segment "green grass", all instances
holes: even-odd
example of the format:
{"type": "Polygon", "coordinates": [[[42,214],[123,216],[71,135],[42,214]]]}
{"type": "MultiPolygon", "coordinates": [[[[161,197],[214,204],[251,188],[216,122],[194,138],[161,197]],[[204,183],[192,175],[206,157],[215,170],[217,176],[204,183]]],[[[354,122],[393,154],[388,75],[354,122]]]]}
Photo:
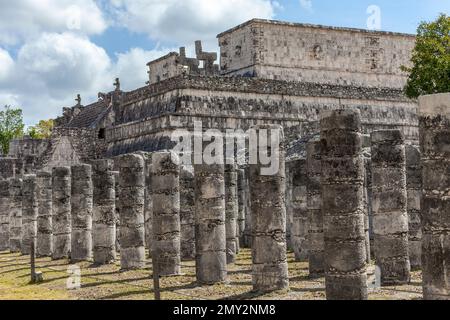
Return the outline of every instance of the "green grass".
{"type": "MultiPolygon", "coordinates": [[[[68,290],[66,284],[69,275],[66,270],[70,265],[67,260],[53,261],[48,258],[36,260],[37,270],[43,272],[45,282],[38,284],[30,284],[29,257],[16,254],[0,253],[0,300],[69,300],[73,299],[94,300],[150,300],[154,298],[151,261],[147,261],[146,269],[124,272],[120,272],[120,263],[99,267],[93,267],[89,261],[77,264],[81,269],[81,288],[76,290],[68,290]]],[[[162,300],[169,300],[236,299],[242,300],[253,299],[325,300],[324,279],[308,279],[308,263],[294,262],[293,253],[289,254],[290,290],[262,295],[258,295],[252,292],[250,250],[243,249],[237,258],[236,263],[228,266],[228,283],[211,286],[197,286],[195,276],[195,265],[193,261],[183,263],[182,276],[162,278],[160,282],[162,300]]],[[[421,285],[420,272],[414,272],[413,281],[410,285],[405,286],[384,288],[370,293],[370,299],[374,300],[387,299],[421,299],[421,285]]]]}

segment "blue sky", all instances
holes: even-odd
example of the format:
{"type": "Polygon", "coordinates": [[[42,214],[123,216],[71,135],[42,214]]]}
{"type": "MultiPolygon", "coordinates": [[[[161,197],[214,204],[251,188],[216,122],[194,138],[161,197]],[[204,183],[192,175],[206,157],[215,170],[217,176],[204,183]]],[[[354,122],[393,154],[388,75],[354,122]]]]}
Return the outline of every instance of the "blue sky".
{"type": "MultiPolygon", "coordinates": [[[[285,21],[358,28],[366,29],[368,16],[366,10],[371,5],[377,5],[381,11],[381,30],[415,34],[418,24],[422,21],[429,21],[435,19],[439,13],[450,13],[450,0],[344,0],[340,1],[326,0],[279,0],[280,7],[275,6],[273,19],[285,21]]],[[[159,44],[176,46],[182,44],[166,39],[156,41],[150,38],[144,33],[130,32],[127,28],[119,27],[107,29],[104,34],[94,37],[93,41],[97,44],[104,47],[112,57],[117,52],[122,52],[137,46],[150,50],[159,44]]],[[[181,24],[178,28],[184,28],[181,24]]]]}
{"type": "Polygon", "coordinates": [[[306,23],[361,28],[367,28],[368,6],[375,5],[380,9],[381,30],[409,33],[414,33],[420,21],[435,19],[441,11],[450,14],[450,0],[233,0],[7,0],[0,0],[0,106],[7,104],[23,108],[26,122],[29,126],[42,119],[53,118],[61,114],[62,107],[74,105],[74,99],[78,93],[82,95],[82,103],[86,104],[95,101],[98,93],[112,90],[114,79],[120,77],[123,89],[130,90],[144,85],[148,77],[146,63],[182,46],[186,46],[188,54],[193,54],[194,40],[203,40],[205,50],[218,50],[216,34],[252,18],[264,18],[306,23]]]}

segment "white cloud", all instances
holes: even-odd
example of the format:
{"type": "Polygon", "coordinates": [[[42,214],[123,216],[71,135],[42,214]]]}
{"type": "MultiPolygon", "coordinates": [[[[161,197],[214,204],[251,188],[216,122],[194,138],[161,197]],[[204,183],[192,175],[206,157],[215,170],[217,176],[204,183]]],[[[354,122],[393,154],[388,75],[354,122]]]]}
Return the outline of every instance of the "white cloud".
{"type": "Polygon", "coordinates": [[[73,100],[77,93],[81,94],[85,103],[95,99],[99,91],[112,87],[111,71],[112,65],[111,61],[104,49],[97,46],[85,37],[71,33],[44,33],[39,37],[28,42],[20,48],[13,72],[9,72],[9,76],[0,89],[0,105],[7,103],[12,103],[23,108],[26,122],[30,124],[38,120],[59,115],[63,106],[71,106],[75,104],[73,100]]]}
{"type": "Polygon", "coordinates": [[[301,6],[308,11],[311,12],[313,11],[313,5],[312,0],[299,0],[301,6]]]}
{"type": "Polygon", "coordinates": [[[130,90],[144,86],[148,78],[146,63],[174,50],[166,49],[161,49],[146,51],[140,48],[134,48],[125,53],[117,54],[117,61],[113,62],[103,48],[97,46],[86,37],[71,33],[44,33],[39,37],[24,44],[19,51],[15,63],[6,51],[0,49],[0,84],[3,74],[4,84],[0,88],[0,106],[7,104],[23,108],[25,121],[29,125],[36,123],[40,119],[52,118],[61,115],[62,107],[75,105],[74,98],[79,93],[82,97],[82,104],[86,105],[96,101],[98,92],[105,92],[113,90],[113,82],[116,77],[120,77],[123,90],[130,90]],[[6,64],[11,66],[6,68],[6,64]]]}
{"type": "Polygon", "coordinates": [[[176,0],[137,0],[133,1],[123,0],[113,0],[111,4],[118,23],[134,32],[145,33],[154,39],[180,44],[189,44],[193,41],[201,39],[212,41],[218,33],[253,18],[273,18],[275,11],[279,6],[278,1],[262,0],[186,0],[182,1],[176,0]]]}
{"type": "Polygon", "coordinates": [[[14,66],[14,62],[9,53],[6,51],[0,48],[0,84],[4,81],[9,77],[14,66]]]}
{"type": "Polygon", "coordinates": [[[158,49],[147,51],[140,48],[134,48],[125,53],[117,54],[117,62],[112,69],[112,76],[121,78],[121,88],[124,90],[132,90],[144,86],[148,79],[148,70],[146,65],[147,63],[160,57],[176,49],[158,49]]]}
{"type": "Polygon", "coordinates": [[[98,34],[104,31],[107,26],[101,10],[93,0],[16,0],[12,1],[2,0],[8,4],[1,4],[0,17],[0,44],[7,45],[16,45],[26,40],[37,36],[43,32],[59,32],[74,31],[84,34],[98,34]]]}

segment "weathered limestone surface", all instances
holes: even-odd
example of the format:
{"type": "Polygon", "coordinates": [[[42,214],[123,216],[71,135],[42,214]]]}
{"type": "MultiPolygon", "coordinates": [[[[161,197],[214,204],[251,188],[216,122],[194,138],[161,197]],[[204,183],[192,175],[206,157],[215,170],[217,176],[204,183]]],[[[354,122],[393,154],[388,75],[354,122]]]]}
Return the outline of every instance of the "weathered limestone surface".
{"type": "Polygon", "coordinates": [[[225,190],[224,165],[216,164],[211,165],[194,163],[195,181],[195,230],[196,252],[196,272],[197,282],[201,284],[213,284],[226,281],[227,276],[226,249],[225,208],[225,190]]]}
{"type": "Polygon", "coordinates": [[[429,300],[450,300],[450,213],[450,199],[449,195],[450,185],[450,93],[419,97],[419,105],[421,142],[423,189],[422,210],[422,226],[423,230],[422,249],[422,263],[424,299],[429,300]]]}
{"type": "Polygon", "coordinates": [[[92,165],[83,164],[81,165],[76,165],[71,168],[72,177],[71,194],[71,215],[72,219],[71,224],[72,229],[71,236],[71,262],[87,261],[92,259],[92,226],[93,202],[92,165]]]}
{"type": "MultiPolygon", "coordinates": [[[[252,254],[253,268],[252,273],[254,290],[263,292],[277,290],[287,289],[289,285],[288,269],[286,247],[286,210],[285,203],[286,183],[284,137],[282,126],[276,125],[259,125],[252,128],[258,136],[262,130],[267,130],[267,136],[279,135],[279,144],[273,149],[268,147],[270,154],[275,154],[276,159],[279,163],[278,171],[270,175],[263,175],[261,171],[262,165],[260,159],[257,164],[250,164],[251,219],[252,221],[252,254]]],[[[265,143],[259,140],[258,147],[265,143]]]]}
{"type": "Polygon", "coordinates": [[[363,154],[364,168],[364,184],[363,207],[365,218],[364,229],[365,227],[365,233],[366,241],[365,239],[366,249],[366,259],[367,263],[371,263],[372,252],[373,248],[373,243],[371,234],[373,230],[371,230],[373,222],[372,217],[372,170],[371,155],[365,153],[363,154]]]}
{"type": "Polygon", "coordinates": [[[320,141],[312,141],[307,144],[307,197],[308,225],[309,229],[308,234],[309,275],[314,278],[323,276],[325,271],[324,258],[324,226],[322,206],[321,172],[321,145],[320,141]]]}
{"type": "Polygon", "coordinates": [[[195,203],[194,199],[195,195],[194,179],[194,170],[193,166],[182,165],[180,175],[180,212],[181,234],[181,260],[195,260],[196,253],[195,252],[195,203]]]}
{"type": "Polygon", "coordinates": [[[71,167],[55,167],[52,171],[52,187],[53,185],[52,196],[53,212],[52,219],[53,241],[53,248],[52,259],[55,260],[69,258],[71,247],[71,167]]]}
{"type": "Polygon", "coordinates": [[[158,152],[153,154],[151,171],[152,177],[151,182],[151,186],[153,201],[153,230],[152,253],[153,263],[157,268],[159,276],[166,276],[179,275],[181,272],[181,244],[180,237],[181,233],[180,216],[180,162],[177,155],[171,152],[158,152]]]}
{"type": "Polygon", "coordinates": [[[145,193],[144,216],[145,242],[149,252],[149,257],[152,257],[153,227],[153,221],[152,223],[153,215],[153,196],[151,187],[152,175],[152,153],[141,153],[144,159],[145,165],[145,193]]]}
{"type": "Polygon", "coordinates": [[[45,171],[41,171],[37,173],[38,193],[38,209],[37,228],[36,255],[39,257],[51,257],[53,250],[53,242],[52,219],[52,173],[45,171]]]}
{"type": "Polygon", "coordinates": [[[92,235],[93,239],[93,258],[95,264],[100,265],[113,263],[116,259],[116,205],[115,174],[112,170],[114,165],[111,160],[102,159],[94,161],[92,165],[93,173],[93,231],[92,235]]]}
{"type": "Polygon", "coordinates": [[[308,243],[308,235],[309,231],[307,199],[307,165],[305,159],[299,159],[288,163],[289,167],[289,173],[292,180],[291,191],[291,205],[293,212],[293,221],[291,229],[291,239],[296,261],[306,262],[309,258],[308,243]]]}
{"type": "Polygon", "coordinates": [[[9,216],[11,204],[10,195],[10,184],[9,180],[0,180],[0,251],[5,251],[10,249],[10,232],[9,228],[10,228],[9,216]]]}
{"type": "Polygon", "coordinates": [[[366,250],[365,241],[363,202],[364,166],[361,153],[362,149],[361,136],[361,118],[358,110],[342,109],[323,113],[321,123],[322,184],[322,195],[324,220],[326,295],[328,300],[358,300],[367,299],[366,250]]]}
{"type": "Polygon", "coordinates": [[[226,218],[225,216],[226,238],[226,245],[227,263],[230,264],[235,262],[237,251],[237,240],[238,240],[236,232],[237,230],[238,206],[237,189],[237,170],[235,165],[225,164],[224,170],[225,186],[225,210],[226,218]]]}
{"type": "Polygon", "coordinates": [[[18,178],[11,178],[10,181],[10,188],[11,204],[9,218],[10,223],[9,227],[10,241],[10,252],[16,253],[21,251],[21,241],[22,219],[22,187],[23,183],[22,179],[18,178]]]}
{"type": "Polygon", "coordinates": [[[115,215],[116,235],[116,252],[120,252],[120,208],[119,201],[120,199],[119,194],[120,196],[119,179],[120,173],[117,171],[113,171],[113,173],[115,181],[115,193],[116,197],[115,202],[115,215]]]}
{"type": "Polygon", "coordinates": [[[10,178],[14,178],[15,177],[16,169],[16,164],[18,161],[18,159],[12,158],[0,158],[0,179],[4,179],[6,180],[10,178]]]}
{"type": "Polygon", "coordinates": [[[417,270],[421,268],[422,242],[421,211],[422,187],[422,173],[420,161],[421,156],[419,148],[408,144],[406,147],[406,176],[407,198],[407,206],[409,229],[409,237],[408,241],[409,251],[409,257],[412,270],[417,270]]]}
{"type": "Polygon", "coordinates": [[[237,188],[238,204],[237,235],[239,239],[239,246],[244,248],[244,236],[246,221],[245,216],[246,218],[246,208],[247,210],[246,201],[248,191],[246,188],[246,173],[245,169],[238,169],[238,184],[237,188]]]}
{"type": "Polygon", "coordinates": [[[381,270],[381,285],[407,284],[410,280],[410,265],[408,251],[408,225],[406,179],[406,167],[404,138],[401,132],[397,130],[384,130],[372,132],[372,181],[373,215],[375,258],[381,270]]]}
{"type": "Polygon", "coordinates": [[[243,247],[247,248],[251,248],[252,244],[252,228],[251,213],[250,209],[251,205],[251,201],[250,184],[249,179],[250,169],[248,165],[244,170],[245,170],[244,184],[245,194],[246,194],[244,206],[245,206],[245,226],[243,234],[243,247]]]}
{"type": "Polygon", "coordinates": [[[37,227],[38,205],[38,191],[36,175],[25,175],[23,181],[22,216],[22,232],[21,253],[24,255],[29,255],[31,252],[31,247],[32,243],[36,244],[37,227]]]}
{"type": "Polygon", "coordinates": [[[124,270],[144,268],[145,262],[145,246],[144,223],[145,181],[145,164],[142,156],[134,154],[123,155],[119,159],[119,168],[120,172],[119,179],[120,232],[121,260],[121,268],[124,270]]]}

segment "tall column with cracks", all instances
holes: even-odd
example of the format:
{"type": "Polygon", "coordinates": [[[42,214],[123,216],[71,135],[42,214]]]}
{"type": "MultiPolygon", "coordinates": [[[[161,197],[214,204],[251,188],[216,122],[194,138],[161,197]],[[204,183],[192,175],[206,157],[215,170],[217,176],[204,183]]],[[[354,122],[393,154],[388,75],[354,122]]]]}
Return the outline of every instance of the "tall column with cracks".
{"type": "Polygon", "coordinates": [[[10,178],[10,194],[11,204],[9,216],[9,224],[10,246],[10,253],[17,253],[21,251],[21,241],[22,219],[22,189],[23,183],[22,179],[18,178],[10,178]]]}
{"type": "Polygon", "coordinates": [[[119,163],[120,170],[119,181],[120,231],[121,259],[121,269],[126,270],[143,268],[145,264],[144,215],[145,185],[145,177],[144,173],[145,167],[145,163],[142,156],[134,154],[129,154],[119,157],[119,163]]]}
{"type": "Polygon", "coordinates": [[[103,265],[113,263],[116,259],[116,193],[115,186],[116,177],[113,171],[113,164],[111,160],[103,159],[94,161],[92,165],[93,173],[93,257],[95,265],[103,265]]]}
{"type": "Polygon", "coordinates": [[[53,250],[53,242],[52,219],[52,176],[51,172],[41,171],[37,173],[38,193],[38,208],[37,231],[37,238],[36,253],[38,257],[51,257],[53,250]]]}
{"type": "Polygon", "coordinates": [[[53,185],[52,194],[53,212],[52,219],[53,241],[53,248],[52,259],[56,260],[65,258],[69,258],[71,247],[71,167],[55,167],[52,171],[52,187],[53,185]]]}
{"type": "Polygon", "coordinates": [[[38,208],[37,193],[38,191],[36,175],[25,175],[23,181],[22,216],[22,234],[21,251],[22,255],[27,255],[31,254],[31,248],[32,244],[36,245],[37,225],[38,208]]]}
{"type": "Polygon", "coordinates": [[[422,205],[422,226],[423,232],[422,249],[423,291],[425,300],[450,300],[450,294],[450,206],[450,198],[449,194],[450,186],[450,93],[433,95],[419,97],[419,105],[420,139],[422,159],[423,194],[422,205]]]}
{"type": "Polygon", "coordinates": [[[152,255],[153,263],[157,265],[157,269],[160,276],[166,276],[179,275],[181,271],[180,212],[180,162],[177,155],[171,152],[155,152],[152,158],[152,175],[151,184],[153,200],[153,228],[152,255]]]}
{"type": "Polygon", "coordinates": [[[251,219],[252,223],[252,257],[253,267],[252,274],[254,290],[260,292],[288,289],[289,283],[287,257],[285,192],[286,194],[285,156],[283,128],[278,125],[259,125],[252,128],[254,135],[253,143],[257,145],[250,145],[251,152],[256,150],[259,156],[255,163],[250,163],[251,219]],[[271,164],[277,166],[279,170],[264,170],[267,162],[260,155],[266,151],[266,155],[271,157],[271,164]]]}
{"type": "Polygon", "coordinates": [[[72,166],[71,171],[72,175],[71,196],[71,215],[72,219],[71,223],[72,227],[71,238],[71,262],[88,261],[92,259],[92,225],[93,203],[93,194],[92,171],[91,165],[83,164],[72,166]]]}
{"type": "Polygon", "coordinates": [[[310,141],[307,145],[307,199],[308,221],[308,226],[309,230],[308,235],[309,272],[310,277],[313,278],[322,277],[325,271],[324,258],[324,230],[322,204],[321,173],[321,145],[320,141],[310,141]]]}
{"type": "Polygon", "coordinates": [[[384,130],[372,132],[372,180],[373,214],[374,242],[376,263],[381,271],[381,285],[396,285],[405,284],[410,281],[410,264],[408,252],[408,225],[406,179],[406,168],[404,136],[399,130],[384,130]]]}
{"type": "Polygon", "coordinates": [[[322,208],[324,223],[326,295],[328,300],[366,300],[368,296],[367,290],[365,221],[363,208],[364,166],[362,155],[361,128],[361,116],[359,110],[342,110],[326,111],[321,115],[322,193],[322,208]]]}

